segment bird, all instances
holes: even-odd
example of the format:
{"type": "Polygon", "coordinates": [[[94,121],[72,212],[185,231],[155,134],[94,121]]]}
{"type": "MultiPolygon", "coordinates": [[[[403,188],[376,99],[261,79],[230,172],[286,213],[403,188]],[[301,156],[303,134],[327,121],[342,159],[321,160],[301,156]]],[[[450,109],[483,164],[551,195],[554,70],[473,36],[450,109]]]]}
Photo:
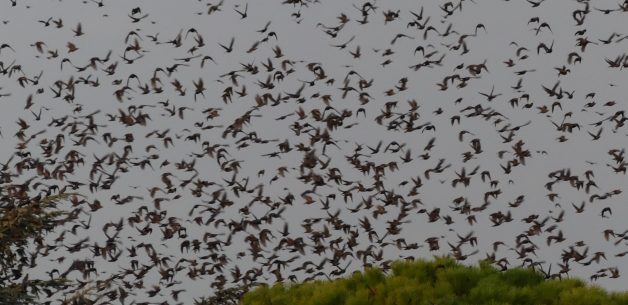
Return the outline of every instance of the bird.
{"type": "Polygon", "coordinates": [[[605,207],[604,209],[603,207],[601,214],[600,214],[602,218],[608,218],[608,216],[605,216],[604,213],[607,212],[611,215],[612,215],[612,211],[611,211],[610,207],[605,207]]]}
{"type": "Polygon", "coordinates": [[[239,19],[243,19],[247,17],[248,5],[248,4],[247,2],[245,8],[244,13],[241,12],[234,8],[234,10],[242,17],[239,19]]]}
{"type": "Polygon", "coordinates": [[[150,15],[148,14],[146,14],[140,17],[136,17],[132,16],[134,14],[129,14],[128,16],[132,21],[132,23],[137,23],[141,21],[141,20],[146,18],[150,15]]]}
{"type": "Polygon", "coordinates": [[[591,132],[587,132],[590,133],[588,134],[592,136],[592,140],[599,140],[601,136],[601,134],[603,130],[603,128],[599,128],[601,129],[596,133],[598,134],[592,134],[591,132]]]}
{"type": "Polygon", "coordinates": [[[80,21],[77,25],[76,30],[73,29],[72,31],[75,33],[75,37],[80,36],[84,34],[84,32],[82,32],[82,27],[80,21]]]}
{"type": "Polygon", "coordinates": [[[76,51],[80,48],[78,48],[73,44],[74,43],[68,42],[67,46],[69,50],[68,49],[68,53],[71,53],[76,51]]]}
{"type": "Polygon", "coordinates": [[[235,38],[236,37],[232,37],[231,41],[229,45],[229,47],[227,47],[219,43],[220,46],[224,49],[226,53],[231,53],[233,50],[233,46],[235,38]]]}
{"type": "Polygon", "coordinates": [[[330,46],[337,47],[341,50],[347,47],[347,45],[355,39],[355,35],[351,37],[346,43],[339,45],[331,45],[330,43],[330,46]]]}
{"type": "Polygon", "coordinates": [[[548,46],[544,43],[540,43],[537,48],[537,54],[540,54],[540,50],[543,49],[547,55],[547,53],[551,53],[553,52],[553,48],[554,42],[553,40],[550,46],[551,47],[546,47],[548,46]]]}
{"type": "Polygon", "coordinates": [[[579,207],[575,206],[572,202],[572,206],[576,209],[576,213],[580,213],[584,212],[585,202],[586,201],[583,201],[581,206],[579,207]]]}
{"type": "Polygon", "coordinates": [[[497,97],[502,95],[501,93],[497,94],[493,94],[494,90],[494,86],[493,85],[491,92],[488,94],[483,93],[479,92],[478,93],[488,98],[486,99],[490,102],[497,97]]]}

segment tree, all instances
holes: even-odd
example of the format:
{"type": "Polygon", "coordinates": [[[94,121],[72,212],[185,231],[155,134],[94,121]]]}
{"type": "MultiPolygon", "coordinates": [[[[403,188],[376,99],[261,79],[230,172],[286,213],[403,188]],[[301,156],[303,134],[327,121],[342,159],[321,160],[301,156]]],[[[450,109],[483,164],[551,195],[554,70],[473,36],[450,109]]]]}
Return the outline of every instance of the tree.
{"type": "Polygon", "coordinates": [[[356,272],[349,276],[331,281],[316,280],[312,282],[287,284],[279,283],[271,287],[261,286],[244,295],[241,304],[250,305],[283,304],[365,304],[418,305],[515,304],[533,305],[538,304],[556,305],[573,304],[628,304],[628,292],[616,292],[610,293],[595,285],[587,285],[584,280],[576,278],[549,279],[540,270],[519,267],[505,270],[497,269],[487,261],[481,261],[478,266],[466,266],[458,263],[453,258],[436,257],[434,261],[420,260],[412,261],[398,261],[390,265],[391,274],[385,275],[380,268],[368,268],[363,272],[356,272]]]}
{"type": "Polygon", "coordinates": [[[31,279],[26,271],[37,266],[36,260],[41,250],[51,250],[51,246],[45,245],[43,241],[45,236],[56,228],[77,219],[82,210],[76,209],[70,212],[58,209],[58,203],[76,194],[66,193],[48,196],[43,198],[39,195],[33,199],[28,196],[28,184],[4,186],[0,191],[0,304],[38,304],[37,298],[42,292],[49,293],[53,290],[66,289],[70,284],[66,278],[44,279],[31,279]],[[35,247],[35,252],[30,252],[31,245],[35,247]]]}

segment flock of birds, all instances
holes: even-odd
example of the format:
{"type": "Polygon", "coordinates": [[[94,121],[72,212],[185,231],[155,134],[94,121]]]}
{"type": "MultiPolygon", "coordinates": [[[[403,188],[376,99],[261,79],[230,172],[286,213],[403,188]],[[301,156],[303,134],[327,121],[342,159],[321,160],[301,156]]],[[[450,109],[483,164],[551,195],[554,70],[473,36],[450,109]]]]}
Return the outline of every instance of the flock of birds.
{"type": "Polygon", "coordinates": [[[3,34],[0,51],[3,150],[7,161],[1,165],[2,204],[20,205],[44,200],[48,196],[76,192],[65,206],[70,211],[66,226],[33,245],[1,280],[19,282],[27,278],[69,278],[74,284],[41,290],[25,284],[22,288],[49,304],[68,304],[67,296],[92,288],[94,304],[181,304],[228,287],[332,279],[369,266],[388,271],[393,260],[447,255],[466,262],[484,259],[504,270],[522,265],[542,271],[548,279],[559,280],[592,264],[589,280],[619,279],[628,232],[616,219],[622,208],[622,182],[626,173],[623,98],[620,83],[586,92],[591,69],[619,75],[628,67],[628,55],[601,57],[603,50],[628,43],[625,33],[593,38],[587,36],[605,17],[628,13],[628,1],[599,9],[582,0],[562,4],[571,11],[543,10],[549,3],[527,0],[526,23],[511,26],[526,27],[523,39],[490,35],[501,30],[487,17],[469,27],[461,26],[476,7],[498,12],[515,3],[463,0],[401,10],[385,2],[354,3],[337,12],[328,1],[290,0],[268,3],[273,16],[257,13],[261,3],[185,3],[200,10],[184,14],[196,25],[182,29],[160,25],[168,20],[150,19],[160,8],[152,3],[122,12],[109,1],[83,1],[82,11],[100,18],[83,22],[80,15],[38,17],[51,10],[36,10],[40,4],[11,0],[10,7],[3,5],[0,32],[20,31],[12,27],[30,27],[37,40],[3,34]],[[219,19],[221,31],[244,31],[242,35],[224,39],[204,24],[219,19]],[[499,51],[474,51],[490,40],[499,41],[499,51]],[[105,39],[120,29],[126,33],[111,43],[105,39]],[[554,22],[549,16],[561,13],[572,18],[554,22]],[[512,87],[501,84],[515,76],[512,87]]]}

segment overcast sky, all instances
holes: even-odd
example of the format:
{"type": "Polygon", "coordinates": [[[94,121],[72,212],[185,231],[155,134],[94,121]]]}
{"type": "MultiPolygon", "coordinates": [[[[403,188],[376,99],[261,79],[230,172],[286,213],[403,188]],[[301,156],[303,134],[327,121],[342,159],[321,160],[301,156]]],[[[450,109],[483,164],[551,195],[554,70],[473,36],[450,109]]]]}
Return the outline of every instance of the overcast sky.
{"type": "MultiPolygon", "coordinates": [[[[122,255],[116,263],[94,257],[100,280],[129,268],[131,259],[149,265],[151,261],[142,248],[135,259],[128,257],[130,247],[150,242],[160,255],[172,255],[170,268],[181,258],[198,259],[198,269],[210,251],[181,254],[179,247],[184,240],[202,240],[205,233],[226,233],[216,238],[225,242],[230,231],[222,225],[199,226],[189,221],[200,215],[205,223],[210,213],[188,212],[223,187],[231,204],[215,218],[238,222],[276,212],[260,202],[252,203],[249,216],[241,212],[257,195],[259,189],[236,196],[229,184],[235,172],[225,172],[215,158],[203,154],[203,143],[228,145],[221,161],[241,161],[235,180],[248,190],[263,184],[263,197],[278,203],[290,193],[296,197],[279,218],[259,229],[270,229],[276,237],[267,244],[263,256],[286,260],[294,256],[287,247],[274,251],[282,237],[278,232],[288,222],[291,238],[303,237],[306,244],[313,245],[301,224],[308,218],[327,218],[340,210],[340,218],[360,233],[354,254],[372,245],[358,220],[368,216],[379,237],[386,235],[387,222],[396,219],[401,206],[385,206],[386,214],[373,218],[374,207],[349,213],[371,195],[375,206],[384,204],[385,190],[422,203],[404,218],[400,234],[382,239],[394,245],[373,244],[375,253],[384,248],[383,261],[366,260],[374,265],[408,256],[428,258],[451,253],[447,242],[457,246],[459,238],[473,231],[479,245],[461,245],[462,255],[480,251],[464,261],[471,264],[493,252],[493,242],[501,241],[508,245],[497,250],[496,258],[507,258],[512,268],[523,263],[514,250],[516,238],[534,225],[521,219],[538,214],[538,221],[564,213],[562,222],[550,218],[542,229],[557,225],[555,230],[528,237],[539,249],[528,257],[557,273],[563,251],[589,252],[581,262],[569,261],[570,275],[588,278],[602,268],[622,267],[625,258],[615,256],[628,250],[619,236],[605,240],[603,231],[610,229],[619,234],[627,229],[621,217],[627,213],[624,193],[605,195],[626,185],[626,177],[608,150],[624,151],[627,130],[617,124],[626,105],[625,70],[608,66],[626,51],[625,14],[619,10],[605,14],[597,9],[619,9],[615,2],[603,8],[574,1],[546,1],[535,7],[524,1],[465,1],[449,6],[444,1],[421,4],[404,1],[376,2],[363,23],[363,2],[325,1],[292,5],[276,1],[226,1],[209,15],[216,1],[104,1],[101,8],[96,2],[67,1],[6,1],[0,5],[0,43],[11,46],[0,49],[0,60],[5,68],[21,66],[2,76],[0,94],[3,143],[0,161],[8,161],[18,142],[18,118],[30,125],[24,132],[26,138],[45,129],[25,146],[33,159],[57,161],[46,167],[51,173],[73,149],[86,161],[62,180],[37,178],[33,181],[62,188],[70,181],[86,183],[77,190],[90,204],[99,199],[104,208],[92,213],[91,229],[66,234],[63,244],[69,245],[89,235],[89,244],[105,245],[104,225],[125,218],[118,240],[122,255]],[[150,224],[153,233],[143,236],[126,221],[142,206],[155,210],[149,189],[167,187],[160,177],[169,171],[176,191],[166,194],[157,191],[155,198],[168,198],[159,207],[175,220],[187,229],[187,237],[163,240],[159,224],[150,224]],[[90,192],[89,183],[98,181],[102,171],[89,178],[95,158],[114,153],[122,157],[126,145],[132,145],[129,162],[116,171],[116,164],[103,164],[101,184],[110,173],[117,177],[111,188],[90,192]],[[298,171],[305,155],[296,145],[311,147],[320,163],[310,171],[323,177],[326,183],[307,195],[315,201],[307,206],[303,192],[313,189],[313,183],[297,179],[311,170],[298,171]],[[376,170],[363,174],[347,161],[359,146],[362,165],[372,161],[375,166],[396,161],[400,170],[385,169],[381,189],[361,192],[356,187],[374,188],[376,170]],[[329,125],[310,114],[317,108],[327,119],[330,113],[352,112],[337,128],[327,130],[333,142],[310,142],[318,129],[322,133],[329,125]],[[478,223],[468,224],[466,215],[451,209],[456,198],[465,197],[473,208],[483,205],[487,191],[502,191],[483,211],[472,212],[478,223]],[[576,189],[567,181],[555,182],[550,190],[545,186],[556,179],[547,175],[564,169],[587,185],[585,173],[591,169],[596,187],[576,189]],[[68,122],[89,123],[83,116],[96,112],[93,123],[100,125],[86,145],[74,145],[85,125],[72,135],[68,122]],[[119,120],[121,111],[128,115],[131,107],[139,107],[133,115],[149,114],[147,125],[126,126],[119,120]],[[60,98],[55,98],[56,82],[89,78],[100,86],[75,82],[73,99],[62,99],[71,92],[63,85],[60,98]],[[66,138],[58,154],[44,156],[39,140],[54,141],[60,133],[66,138]],[[194,177],[212,183],[199,198],[192,195],[193,183],[180,188],[180,182],[194,177]],[[514,146],[519,140],[530,154],[522,165],[514,166],[514,146]],[[512,214],[514,220],[494,228],[488,216],[499,211],[512,214]],[[251,118],[235,136],[224,132],[249,110],[251,118]],[[479,165],[468,186],[451,184],[464,167],[467,175],[479,165]],[[268,94],[289,99],[259,106],[254,96],[268,94]],[[415,250],[398,250],[394,241],[399,238],[423,246],[415,250]],[[347,186],[326,179],[330,169],[337,168],[347,186]],[[440,236],[440,251],[430,251],[425,239],[440,236]],[[111,197],[117,195],[142,197],[120,206],[111,197]],[[441,158],[447,168],[426,178],[424,171],[435,168],[441,158]],[[561,231],[566,239],[548,247],[547,238],[561,231]],[[434,126],[404,133],[412,113],[416,113],[413,127],[434,126]],[[171,138],[174,146],[165,147],[163,139],[149,133],[156,130],[171,138]],[[439,207],[441,219],[433,222],[420,209],[430,212],[439,207]],[[155,153],[151,168],[132,165],[155,153]],[[177,169],[175,163],[194,161],[195,170],[177,169]],[[96,62],[96,71],[87,65],[93,57],[104,59],[111,50],[108,62],[96,62]],[[386,112],[387,102],[397,103],[379,125],[375,119],[386,112]],[[579,124],[571,130],[559,131],[552,123],[579,124]],[[462,87],[458,78],[448,78],[446,91],[440,89],[446,77],[471,77],[462,87]],[[383,151],[392,141],[404,145],[396,152],[383,151]],[[467,66],[485,64],[485,69],[473,76],[467,66]],[[415,196],[409,196],[417,176],[423,181],[415,196]],[[223,103],[223,92],[230,86],[234,92],[231,100],[223,103]],[[597,251],[607,257],[584,267],[597,251]],[[241,139],[253,131],[263,143],[241,139]],[[296,122],[305,126],[298,136],[290,127],[296,122]],[[278,144],[288,140],[291,151],[282,153],[278,144]],[[218,108],[218,116],[207,120],[208,108],[218,108]],[[521,194],[526,197],[518,208],[509,207],[521,194]],[[342,97],[345,78],[354,90],[342,97]],[[575,51],[582,61],[568,63],[568,56],[575,51]],[[248,63],[258,68],[256,75],[243,70],[248,63]],[[497,187],[479,177],[486,170],[497,187]],[[239,76],[235,85],[226,74],[234,70],[239,76]],[[203,94],[194,94],[200,78],[204,84],[203,94]],[[343,200],[343,192],[353,188],[353,199],[343,200]],[[475,138],[481,142],[481,153],[470,146],[475,138]],[[172,73],[154,71],[182,64],[172,73]],[[108,146],[103,135],[121,139],[108,146]],[[69,114],[62,126],[49,123],[69,114]],[[149,83],[158,76],[161,93],[149,83]],[[119,102],[114,93],[128,84],[119,102]],[[274,88],[261,88],[269,75],[274,88]],[[583,51],[577,39],[591,40],[583,51]],[[585,201],[585,212],[577,213],[572,203],[579,207],[585,201]],[[473,113],[477,105],[482,107],[482,115],[468,116],[473,113]],[[373,155],[368,147],[375,148],[381,140],[381,150],[373,155]],[[124,142],[126,133],[134,134],[133,143],[124,142]],[[423,150],[433,137],[435,146],[429,151],[423,150]],[[117,61],[115,71],[109,75],[105,70],[117,61]],[[144,95],[138,85],[149,86],[150,93],[144,95]],[[330,94],[329,110],[321,97],[330,94]],[[185,95],[175,89],[174,82],[178,80],[185,95]],[[288,172],[274,180],[283,165],[288,172]],[[179,48],[170,42],[182,35],[179,48]],[[84,35],[74,36],[80,22],[84,35]],[[296,114],[301,108],[308,117],[302,119],[296,114]],[[284,57],[276,58],[275,48],[279,47],[284,57]],[[79,48],[70,54],[68,42],[79,48]],[[447,225],[443,216],[450,216],[454,223],[447,225]],[[403,164],[407,151],[413,160],[403,164]],[[361,89],[360,79],[372,86],[361,89]],[[411,112],[412,99],[420,108],[411,112]],[[34,104],[25,109],[30,94],[34,104]],[[560,95],[550,96],[542,86],[560,95]],[[327,197],[330,209],[321,209],[327,197]],[[20,87],[20,76],[29,79],[20,87]],[[467,151],[473,159],[463,161],[467,151]],[[199,133],[197,141],[187,137],[199,133]],[[302,87],[299,97],[290,99],[302,87]],[[461,122],[450,123],[458,115],[461,122]],[[587,246],[574,246],[580,240],[587,246]]],[[[128,300],[174,303],[169,291],[183,289],[180,302],[210,294],[217,273],[192,282],[187,275],[192,266],[184,261],[174,279],[183,283],[163,289],[152,299],[145,293],[160,280],[156,267],[143,279],[146,290],[135,289],[128,300]]],[[[229,283],[233,280],[229,271],[237,265],[243,273],[265,262],[262,258],[253,263],[245,237],[260,231],[250,226],[232,236],[232,244],[217,252],[232,259],[223,270],[229,283]]],[[[56,268],[63,272],[71,265],[71,259],[93,258],[87,249],[71,255],[62,248],[38,259],[39,272],[56,268]],[[60,266],[50,260],[62,256],[69,258],[60,266]]],[[[333,258],[333,249],[320,256],[310,247],[281,273],[285,279],[304,262],[333,258]]],[[[596,283],[613,291],[626,288],[624,276],[617,279],[600,278],[596,283]]],[[[324,243],[341,237],[340,249],[350,236],[334,229],[324,243]]],[[[345,274],[362,269],[362,260],[354,260],[345,274]]],[[[265,266],[263,282],[274,283],[275,278],[265,266]]],[[[31,169],[15,180],[24,181],[38,174],[31,169]]],[[[60,230],[50,235],[49,245],[60,235],[60,230]]],[[[300,272],[295,274],[300,282],[310,275],[300,272]]],[[[312,226],[322,232],[324,220],[312,226]]],[[[326,264],[325,273],[338,269],[326,264]]],[[[12,172],[20,156],[10,162],[12,172]]],[[[141,230],[147,222],[134,225],[141,230]]]]}

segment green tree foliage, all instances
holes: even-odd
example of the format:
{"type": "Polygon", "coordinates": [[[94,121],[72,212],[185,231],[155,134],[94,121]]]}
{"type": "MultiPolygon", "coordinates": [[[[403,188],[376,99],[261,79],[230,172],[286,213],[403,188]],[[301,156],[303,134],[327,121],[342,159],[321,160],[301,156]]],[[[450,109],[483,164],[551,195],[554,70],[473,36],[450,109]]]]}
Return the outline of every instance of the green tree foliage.
{"type": "Polygon", "coordinates": [[[435,260],[399,261],[391,265],[392,274],[386,276],[379,268],[369,268],[362,272],[356,272],[348,277],[331,281],[318,281],[305,283],[277,284],[271,287],[261,286],[245,294],[241,304],[250,305],[280,305],[297,304],[320,305],[326,304],[373,305],[459,305],[471,304],[520,305],[553,305],[564,304],[601,305],[628,304],[628,292],[618,293],[610,293],[596,286],[588,286],[583,280],[575,278],[564,278],[560,280],[546,280],[543,274],[530,268],[514,268],[503,272],[483,261],[477,266],[470,267],[459,264],[452,258],[435,256],[435,260]]]}
{"type": "Polygon", "coordinates": [[[247,285],[242,285],[230,288],[222,289],[215,292],[213,296],[209,297],[204,297],[200,299],[202,300],[197,300],[195,304],[200,305],[237,305],[243,297],[252,287],[258,284],[249,284],[247,285]]]}
{"type": "Polygon", "coordinates": [[[59,202],[76,194],[63,194],[53,195],[43,198],[29,198],[26,194],[26,190],[23,186],[7,186],[2,189],[0,203],[0,265],[1,269],[0,278],[0,304],[37,304],[37,298],[42,291],[50,291],[68,285],[69,281],[63,278],[45,280],[30,278],[26,271],[37,266],[36,258],[40,250],[46,247],[43,241],[46,234],[67,222],[77,219],[79,211],[69,212],[63,211],[57,208],[59,202]],[[31,245],[37,249],[33,252],[29,252],[31,245]]]}

